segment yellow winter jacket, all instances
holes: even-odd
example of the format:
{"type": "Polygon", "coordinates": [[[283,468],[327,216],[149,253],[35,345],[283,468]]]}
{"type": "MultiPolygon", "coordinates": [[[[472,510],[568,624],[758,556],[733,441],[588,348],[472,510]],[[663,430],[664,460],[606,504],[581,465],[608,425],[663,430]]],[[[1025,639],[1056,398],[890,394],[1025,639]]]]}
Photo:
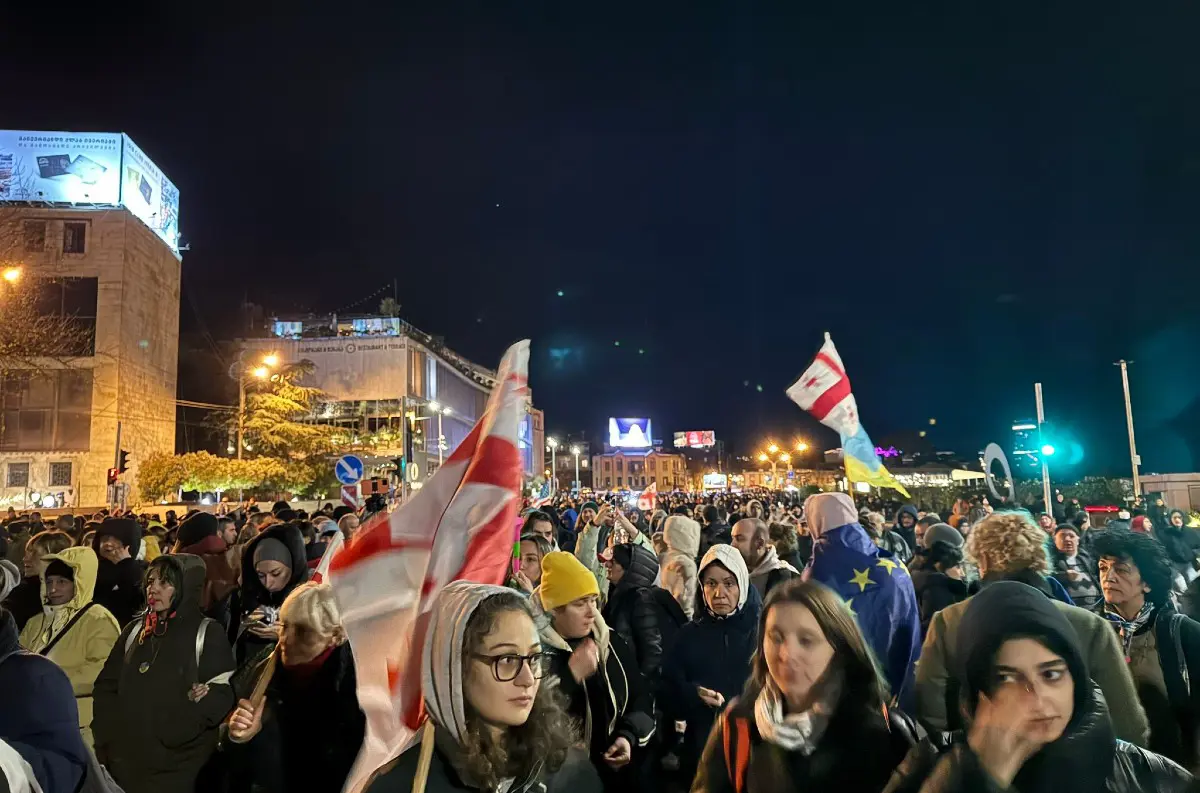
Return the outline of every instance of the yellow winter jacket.
{"type": "Polygon", "coordinates": [[[149,563],[162,554],[159,540],[157,536],[152,533],[148,533],[142,536],[142,541],[145,551],[143,562],[149,563]]]}
{"type": "MultiPolygon", "coordinates": [[[[101,605],[92,605],[70,628],[51,649],[48,657],[62,668],[72,683],[77,703],[81,733],[88,746],[92,746],[93,684],[106,661],[120,633],[120,627],[111,613],[101,605]]],[[[97,574],[98,562],[95,552],[89,547],[70,547],[61,552],[44,557],[45,563],[59,559],[74,570],[75,594],[68,603],[59,607],[43,606],[43,611],[30,619],[18,637],[21,646],[32,652],[40,653],[54,639],[81,608],[92,601],[97,574]]],[[[41,597],[44,604],[46,593],[44,573],[41,584],[41,597]]]]}

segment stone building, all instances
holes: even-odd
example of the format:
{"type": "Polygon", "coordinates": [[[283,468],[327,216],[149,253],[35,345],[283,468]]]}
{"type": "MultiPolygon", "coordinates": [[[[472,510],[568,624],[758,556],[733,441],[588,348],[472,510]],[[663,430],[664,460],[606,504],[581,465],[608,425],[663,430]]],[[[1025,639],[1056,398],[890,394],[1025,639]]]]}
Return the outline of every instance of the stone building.
{"type": "Polygon", "coordinates": [[[118,448],[128,451],[129,471],[120,477],[128,504],[139,502],[136,485],[138,464],[153,452],[174,453],[181,258],[162,236],[123,206],[81,208],[42,202],[0,203],[0,239],[5,267],[18,270],[7,289],[37,289],[49,310],[63,312],[93,330],[93,344],[80,356],[38,360],[36,370],[0,361],[0,506],[28,507],[38,494],[47,506],[60,499],[66,507],[99,507],[110,502],[106,473],[115,463],[118,448]]]}
{"type": "Polygon", "coordinates": [[[685,458],[682,454],[666,453],[656,449],[638,450],[621,449],[593,456],[592,465],[592,487],[597,490],[641,490],[653,483],[659,492],[688,488],[688,475],[685,458]]]}

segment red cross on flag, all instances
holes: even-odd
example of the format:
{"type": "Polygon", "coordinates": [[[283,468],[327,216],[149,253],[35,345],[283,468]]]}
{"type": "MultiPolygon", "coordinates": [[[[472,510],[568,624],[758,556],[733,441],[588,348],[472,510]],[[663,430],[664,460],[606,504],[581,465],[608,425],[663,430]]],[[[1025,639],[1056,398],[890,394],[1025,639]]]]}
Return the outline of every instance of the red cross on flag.
{"type": "Polygon", "coordinates": [[[368,720],[363,746],[343,790],[356,793],[373,771],[400,754],[415,740],[422,720],[421,658],[431,607],[438,593],[455,579],[502,585],[511,564],[514,526],[520,502],[522,469],[517,430],[527,410],[529,341],[510,346],[501,363],[497,380],[482,418],[423,488],[401,508],[370,523],[331,563],[328,576],[337,598],[355,662],[358,701],[368,720]]]}

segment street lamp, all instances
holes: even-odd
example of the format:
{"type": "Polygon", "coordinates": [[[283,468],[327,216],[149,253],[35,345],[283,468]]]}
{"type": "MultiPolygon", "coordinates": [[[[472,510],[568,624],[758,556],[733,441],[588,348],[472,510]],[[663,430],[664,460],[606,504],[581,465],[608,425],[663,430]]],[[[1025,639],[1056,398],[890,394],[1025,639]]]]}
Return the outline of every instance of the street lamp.
{"type": "Polygon", "coordinates": [[[551,467],[551,478],[552,492],[556,493],[557,489],[556,484],[557,480],[556,457],[556,450],[560,444],[556,438],[551,437],[546,440],[547,446],[551,453],[552,464],[551,467]]]}
{"type": "Polygon", "coordinates": [[[18,267],[8,267],[3,272],[3,277],[5,281],[11,284],[16,283],[22,277],[22,270],[18,267]]]}
{"type": "Polygon", "coordinates": [[[775,455],[779,451],[779,447],[773,443],[768,447],[768,451],[771,455],[775,455]]]}
{"type": "MultiPolygon", "coordinates": [[[[244,430],[247,370],[243,362],[244,350],[239,353],[238,358],[234,365],[238,371],[239,400],[237,432],[237,460],[243,459],[244,439],[244,430]]],[[[268,353],[262,358],[259,365],[250,370],[250,374],[260,380],[265,380],[269,377],[271,369],[279,364],[279,356],[273,353],[268,353]]],[[[6,271],[5,278],[9,276],[6,271]]]]}
{"type": "Polygon", "coordinates": [[[575,464],[575,478],[573,486],[573,490],[577,492],[580,488],[579,465],[579,459],[581,452],[581,448],[577,445],[571,446],[571,452],[574,456],[575,464]]]}
{"type": "Polygon", "coordinates": [[[430,401],[427,406],[437,417],[438,421],[438,449],[439,469],[444,460],[445,442],[443,431],[443,415],[449,415],[452,411],[449,406],[441,406],[437,401],[430,401]]]}
{"type": "Polygon", "coordinates": [[[809,448],[808,444],[802,441],[797,441],[795,447],[795,451],[799,453],[806,452],[809,448]]]}

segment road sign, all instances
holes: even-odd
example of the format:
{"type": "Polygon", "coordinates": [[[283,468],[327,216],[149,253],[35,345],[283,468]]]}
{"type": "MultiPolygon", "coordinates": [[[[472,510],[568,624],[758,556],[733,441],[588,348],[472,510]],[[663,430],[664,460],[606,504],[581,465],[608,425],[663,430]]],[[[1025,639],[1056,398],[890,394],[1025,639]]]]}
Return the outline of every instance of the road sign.
{"type": "Polygon", "coordinates": [[[344,485],[355,485],[363,478],[364,470],[364,464],[362,460],[356,456],[352,455],[344,455],[335,462],[335,477],[344,485]]]}
{"type": "Polygon", "coordinates": [[[358,500],[358,485],[346,485],[341,488],[341,499],[343,504],[354,509],[358,509],[359,505],[358,500]]]}
{"type": "Polygon", "coordinates": [[[406,467],[406,475],[409,482],[414,483],[418,481],[419,477],[419,466],[415,463],[409,463],[406,467]]]}

